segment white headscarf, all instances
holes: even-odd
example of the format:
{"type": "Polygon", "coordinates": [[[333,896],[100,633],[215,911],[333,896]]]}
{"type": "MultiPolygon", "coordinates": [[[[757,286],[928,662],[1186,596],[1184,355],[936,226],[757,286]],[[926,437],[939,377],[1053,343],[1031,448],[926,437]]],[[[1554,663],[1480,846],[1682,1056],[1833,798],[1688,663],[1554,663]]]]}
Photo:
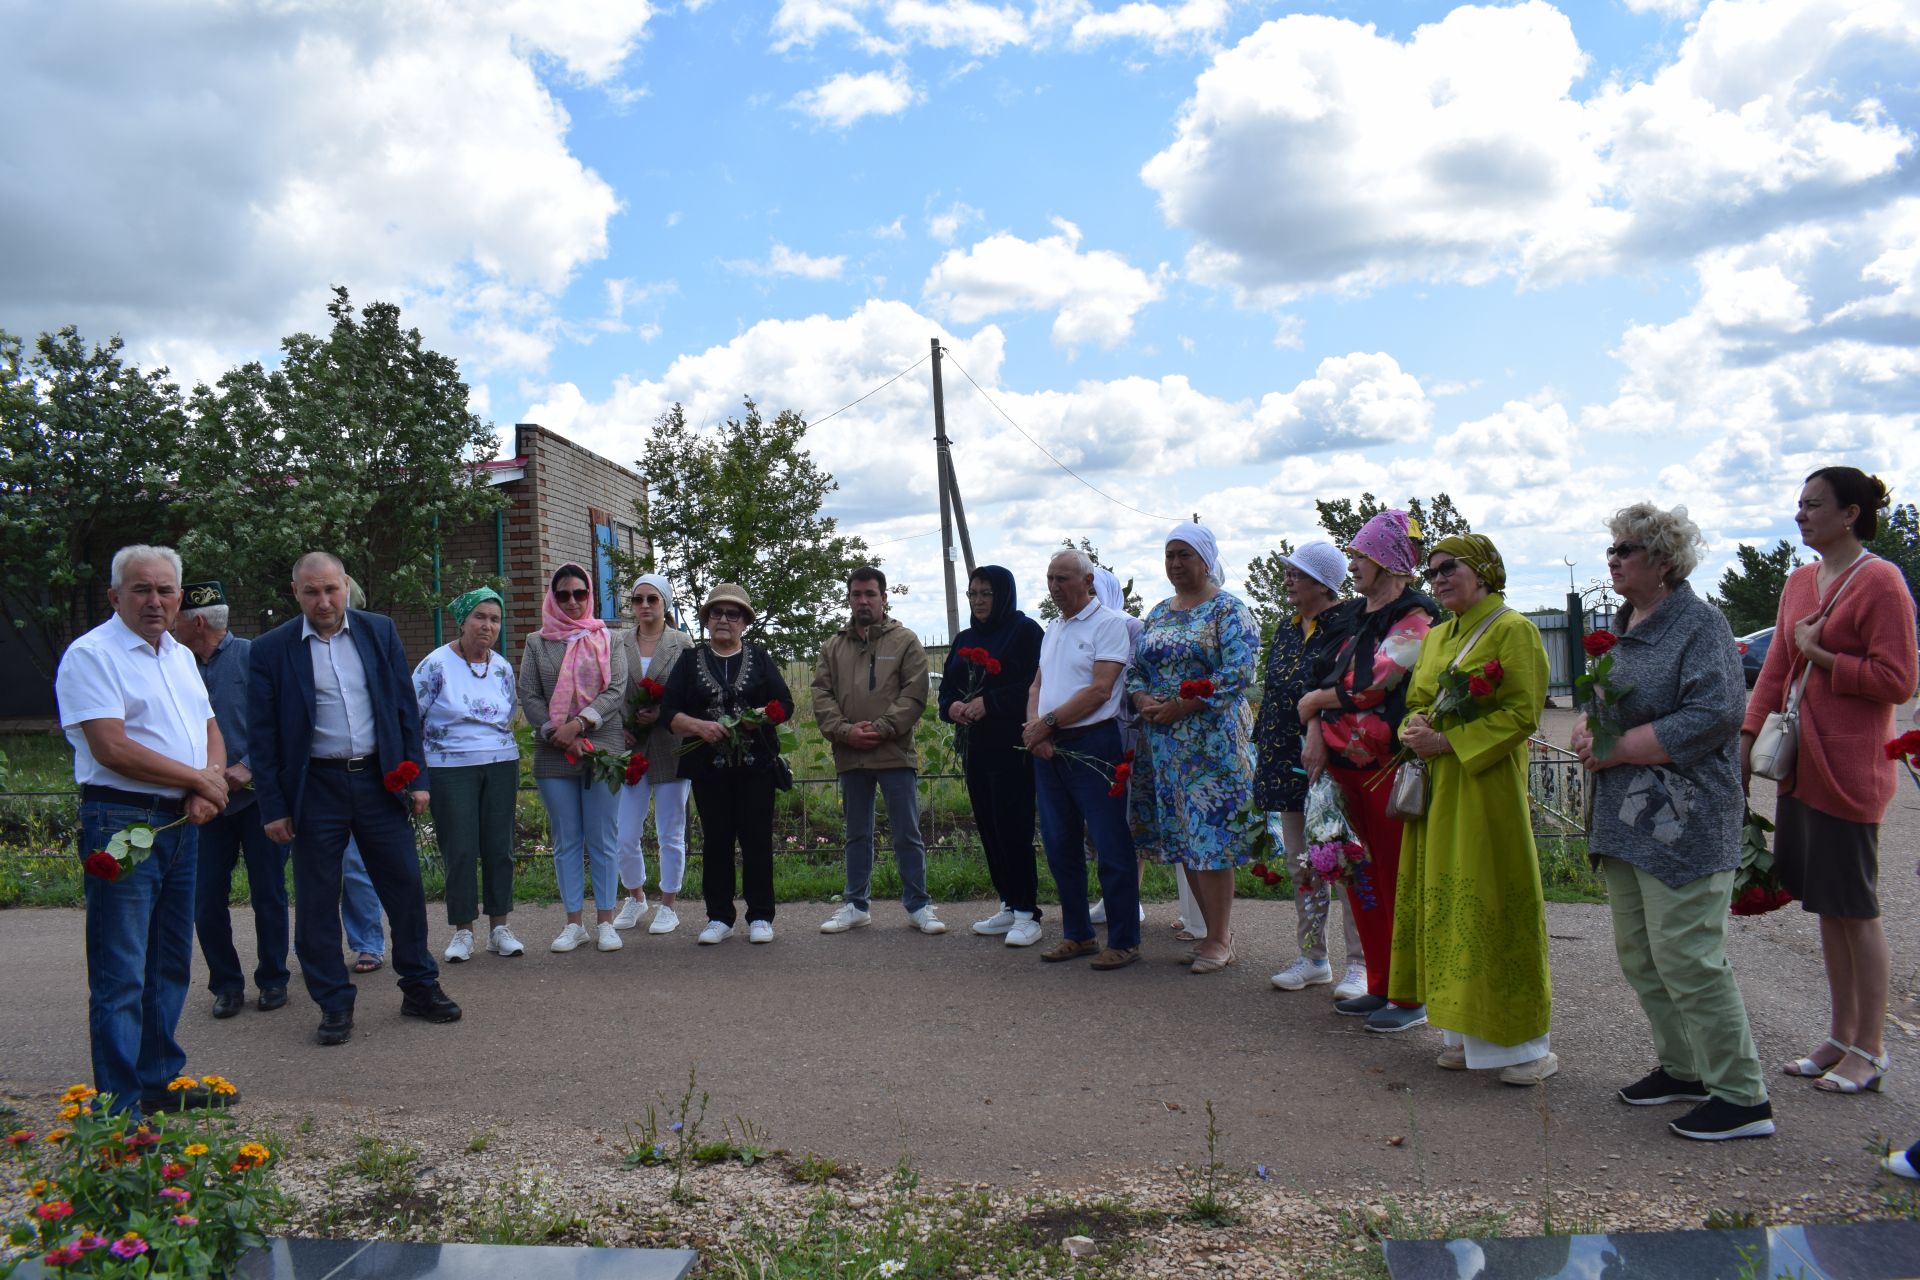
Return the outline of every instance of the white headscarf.
{"type": "Polygon", "coordinates": [[[678,619],[675,609],[673,592],[670,584],[664,576],[654,573],[639,575],[628,589],[629,598],[640,585],[649,585],[654,587],[662,597],[663,607],[662,618],[671,624],[677,625],[678,619]]]}
{"type": "Polygon", "coordinates": [[[1206,567],[1208,581],[1215,587],[1224,587],[1225,577],[1220,565],[1217,542],[1212,532],[1202,525],[1191,522],[1183,522],[1175,527],[1165,540],[1169,543],[1176,541],[1184,542],[1200,555],[1206,567]]]}
{"type": "Polygon", "coordinates": [[[1124,588],[1112,571],[1104,567],[1096,565],[1093,576],[1095,597],[1105,607],[1121,615],[1125,620],[1131,635],[1136,642],[1145,625],[1142,620],[1127,613],[1124,588]]]}

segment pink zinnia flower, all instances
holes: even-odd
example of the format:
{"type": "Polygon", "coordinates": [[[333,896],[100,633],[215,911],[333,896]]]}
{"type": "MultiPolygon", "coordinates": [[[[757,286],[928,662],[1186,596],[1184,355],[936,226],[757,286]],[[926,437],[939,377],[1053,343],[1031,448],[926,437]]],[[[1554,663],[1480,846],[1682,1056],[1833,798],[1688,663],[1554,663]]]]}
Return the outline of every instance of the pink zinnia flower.
{"type": "Polygon", "coordinates": [[[149,1251],[149,1244],[134,1233],[130,1232],[109,1246],[110,1252],[123,1259],[131,1259],[149,1251]]]}

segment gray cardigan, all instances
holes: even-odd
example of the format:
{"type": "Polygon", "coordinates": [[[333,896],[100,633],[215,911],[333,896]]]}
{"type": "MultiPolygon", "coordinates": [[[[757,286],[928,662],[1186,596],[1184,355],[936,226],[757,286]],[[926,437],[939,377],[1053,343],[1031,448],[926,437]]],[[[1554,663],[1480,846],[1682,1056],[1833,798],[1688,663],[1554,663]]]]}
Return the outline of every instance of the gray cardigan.
{"type": "MultiPolygon", "coordinates": [[[[550,702],[566,647],[563,642],[548,640],[537,632],[528,635],[518,671],[518,692],[521,712],[532,727],[536,738],[533,762],[534,778],[577,777],[586,773],[586,764],[569,765],[563,753],[546,742],[550,702]]],[[[628,679],[626,648],[619,633],[609,633],[609,684],[583,709],[582,719],[589,722],[588,737],[612,731],[614,736],[605,744],[613,752],[625,749],[617,733],[622,721],[628,679]]]]}
{"type": "MultiPolygon", "coordinates": [[[[692,649],[692,641],[684,631],[668,626],[657,643],[650,667],[644,670],[635,632],[630,630],[623,634],[623,645],[629,679],[629,693],[638,687],[642,678],[650,679],[664,686],[678,661],[692,649]]],[[[633,733],[649,763],[646,781],[651,784],[664,784],[678,780],[679,759],[675,753],[682,740],[669,730],[665,717],[661,717],[643,734],[628,722],[627,729],[633,733]]]]}
{"type": "Polygon", "coordinates": [[[1596,773],[1590,853],[1618,858],[1674,888],[1738,866],[1746,805],[1740,786],[1738,744],[1746,697],[1742,664],[1725,616],[1682,583],[1639,626],[1627,631],[1630,608],[1621,617],[1611,682],[1632,689],[1615,709],[1623,730],[1650,723],[1669,765],[1618,765],[1596,773]]]}

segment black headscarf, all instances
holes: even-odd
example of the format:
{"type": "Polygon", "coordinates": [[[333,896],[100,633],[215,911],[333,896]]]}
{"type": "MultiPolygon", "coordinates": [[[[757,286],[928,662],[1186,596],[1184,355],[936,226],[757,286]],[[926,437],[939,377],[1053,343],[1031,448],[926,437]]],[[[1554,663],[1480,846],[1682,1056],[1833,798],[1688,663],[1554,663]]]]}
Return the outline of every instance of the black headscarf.
{"type": "Polygon", "coordinates": [[[992,612],[984,622],[975,621],[962,631],[972,645],[985,648],[995,654],[1001,653],[1011,642],[1017,626],[1026,617],[1019,608],[1014,579],[1009,570],[997,565],[981,565],[969,577],[986,579],[993,592],[992,612]]]}

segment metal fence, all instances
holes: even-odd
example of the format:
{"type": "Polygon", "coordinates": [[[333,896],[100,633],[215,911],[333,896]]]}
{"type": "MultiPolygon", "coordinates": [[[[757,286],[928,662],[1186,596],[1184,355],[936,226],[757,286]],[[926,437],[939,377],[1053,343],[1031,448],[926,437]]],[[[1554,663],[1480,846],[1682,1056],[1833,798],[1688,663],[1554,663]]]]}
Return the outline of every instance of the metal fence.
{"type": "MultiPolygon", "coordinates": [[[[1584,666],[1575,664],[1572,654],[1577,646],[1568,642],[1569,614],[1564,610],[1542,610],[1524,614],[1540,632],[1550,664],[1550,671],[1547,697],[1572,697],[1574,678],[1584,673],[1584,666]]],[[[1588,609],[1583,618],[1584,628],[1582,636],[1596,629],[1610,627],[1612,623],[1612,610],[1588,609]]]]}
{"type": "Polygon", "coordinates": [[[1590,797],[1587,774],[1577,755],[1542,738],[1530,737],[1528,743],[1529,765],[1528,776],[1529,798],[1536,834],[1561,837],[1585,835],[1589,824],[1590,797]]]}

